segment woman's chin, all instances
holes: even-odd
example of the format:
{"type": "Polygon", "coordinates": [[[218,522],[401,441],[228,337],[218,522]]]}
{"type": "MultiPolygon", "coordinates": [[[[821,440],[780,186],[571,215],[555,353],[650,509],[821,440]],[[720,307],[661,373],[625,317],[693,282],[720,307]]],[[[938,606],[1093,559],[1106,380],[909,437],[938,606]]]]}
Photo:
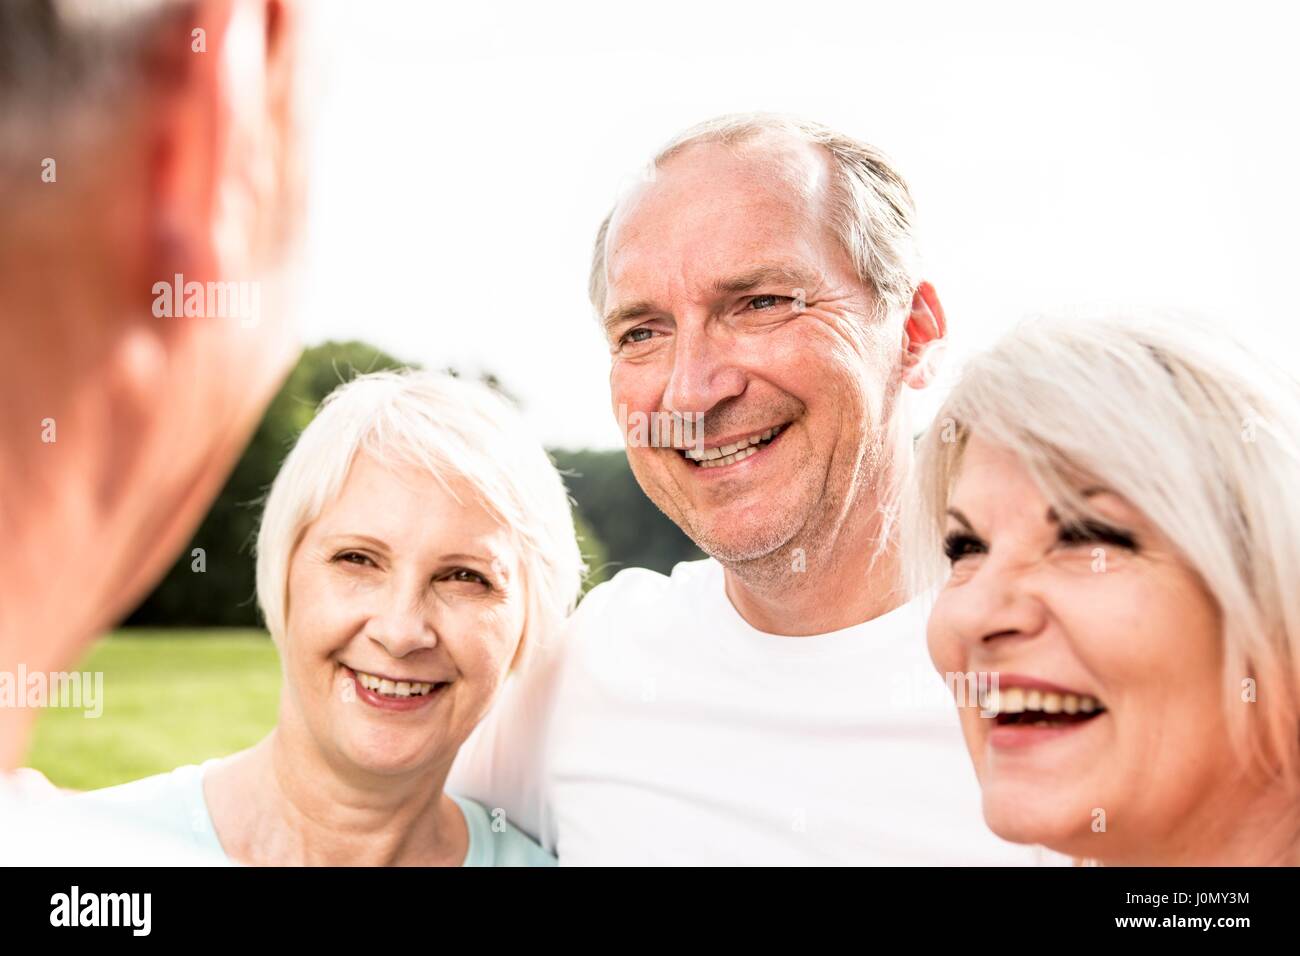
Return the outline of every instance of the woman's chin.
{"type": "Polygon", "coordinates": [[[360,771],[379,776],[387,776],[417,773],[430,768],[437,763],[437,750],[427,734],[407,740],[400,738],[405,737],[390,730],[381,735],[363,731],[342,742],[337,751],[360,771]]]}
{"type": "MultiPolygon", "coordinates": [[[[1014,843],[1044,846],[1061,853],[1079,855],[1078,848],[1088,842],[1088,836],[1095,836],[1094,823],[1098,818],[1093,807],[1084,806],[1085,801],[1058,793],[1011,792],[986,789],[983,801],[984,819],[990,830],[1001,838],[1014,843]]],[[[1098,825],[1104,825],[1104,816],[1098,825]]]]}

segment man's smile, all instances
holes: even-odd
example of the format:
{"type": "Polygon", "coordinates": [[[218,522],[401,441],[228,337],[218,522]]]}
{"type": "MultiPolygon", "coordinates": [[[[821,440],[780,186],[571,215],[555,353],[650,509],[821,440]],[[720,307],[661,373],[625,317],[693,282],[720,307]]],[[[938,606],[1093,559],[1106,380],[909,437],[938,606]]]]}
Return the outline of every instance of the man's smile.
{"type": "Polygon", "coordinates": [[[759,453],[774,443],[789,423],[784,423],[757,431],[749,435],[706,443],[703,448],[681,449],[677,452],[697,469],[708,469],[727,468],[759,453]]]}

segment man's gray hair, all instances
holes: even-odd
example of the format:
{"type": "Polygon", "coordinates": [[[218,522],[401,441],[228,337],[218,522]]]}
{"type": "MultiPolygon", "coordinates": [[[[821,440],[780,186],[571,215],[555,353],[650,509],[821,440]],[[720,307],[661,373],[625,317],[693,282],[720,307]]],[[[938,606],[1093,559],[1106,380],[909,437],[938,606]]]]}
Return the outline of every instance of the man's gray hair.
{"type": "MultiPolygon", "coordinates": [[[[908,309],[920,279],[915,208],[908,186],[881,150],[815,122],[779,114],[753,113],[726,115],[703,122],[683,132],[660,150],[650,163],[650,170],[658,169],[689,146],[699,143],[740,144],[767,132],[784,133],[824,148],[832,160],[832,225],[863,282],[870,285],[876,293],[878,318],[908,309]]],[[[589,297],[599,316],[604,314],[606,303],[606,236],[617,205],[603,220],[596,237],[589,281],[589,297]]]]}
{"type": "Polygon", "coordinates": [[[36,137],[44,145],[60,145],[72,136],[110,128],[114,101],[136,75],[144,44],[167,15],[181,13],[193,5],[181,0],[3,0],[0,4],[0,163],[30,162],[30,156],[20,155],[36,137]]]}

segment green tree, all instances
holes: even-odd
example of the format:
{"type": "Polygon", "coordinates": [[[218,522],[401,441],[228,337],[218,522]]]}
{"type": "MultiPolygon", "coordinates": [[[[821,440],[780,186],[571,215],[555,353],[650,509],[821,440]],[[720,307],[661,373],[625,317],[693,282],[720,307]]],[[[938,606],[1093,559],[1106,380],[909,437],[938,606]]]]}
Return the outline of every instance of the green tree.
{"type": "Polygon", "coordinates": [[[404,363],[374,347],[361,342],[327,342],[305,351],[270,405],[250,443],[190,543],[171,570],[126,622],[129,626],[221,626],[240,627],[261,625],[255,602],[254,563],[252,554],[261,504],[281,464],[299,433],[312,419],[321,401],[338,385],[364,372],[404,367],[404,363]],[[199,560],[194,551],[201,548],[204,570],[196,570],[199,560]]]}

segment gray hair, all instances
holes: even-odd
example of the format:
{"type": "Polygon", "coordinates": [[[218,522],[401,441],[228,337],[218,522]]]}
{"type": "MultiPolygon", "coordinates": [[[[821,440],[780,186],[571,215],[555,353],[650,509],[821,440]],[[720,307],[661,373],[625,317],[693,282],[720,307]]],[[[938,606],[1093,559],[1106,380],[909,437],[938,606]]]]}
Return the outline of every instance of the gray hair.
{"type": "MultiPolygon", "coordinates": [[[[683,132],[661,149],[650,163],[650,169],[658,169],[689,146],[699,143],[742,144],[764,133],[785,133],[824,149],[832,160],[832,225],[861,280],[875,290],[879,318],[909,307],[920,278],[914,202],[906,183],[881,150],[815,122],[773,113],[728,114],[703,122],[683,132]]],[[[595,241],[589,281],[589,297],[599,316],[606,306],[605,248],[607,232],[617,204],[600,225],[595,241]]]]}
{"type": "Polygon", "coordinates": [[[1247,762],[1300,792],[1300,518],[1293,496],[1300,485],[1300,381],[1231,338],[1221,327],[1185,316],[1124,313],[1049,317],[1026,323],[969,363],[917,448],[915,494],[907,523],[914,586],[930,588],[948,573],[941,549],[946,509],[971,434],[1013,451],[1064,519],[1100,518],[1080,489],[1082,483],[1100,484],[1128,501],[1164,533],[1212,594],[1222,615],[1224,707],[1234,746],[1247,762]],[[1251,707],[1241,707],[1242,680],[1249,676],[1268,688],[1251,707]]]}
{"type": "Polygon", "coordinates": [[[0,168],[30,162],[30,156],[16,156],[18,150],[28,150],[33,137],[39,134],[42,144],[65,146],[69,138],[83,137],[110,129],[116,104],[136,77],[145,43],[169,16],[179,16],[194,5],[186,0],[5,0],[0,5],[0,168]]]}

